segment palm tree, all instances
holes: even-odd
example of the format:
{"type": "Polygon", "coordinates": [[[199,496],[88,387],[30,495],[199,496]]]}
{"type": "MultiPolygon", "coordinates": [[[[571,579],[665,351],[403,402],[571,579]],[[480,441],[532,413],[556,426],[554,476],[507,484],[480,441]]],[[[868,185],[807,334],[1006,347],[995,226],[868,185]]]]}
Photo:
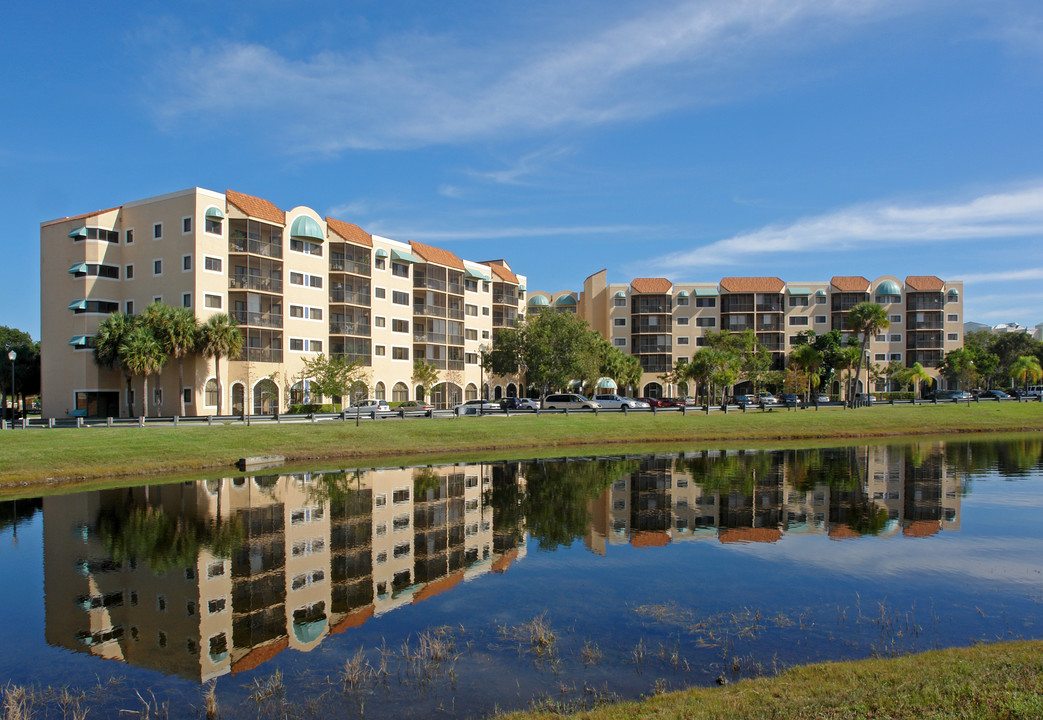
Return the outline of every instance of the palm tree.
{"type": "Polygon", "coordinates": [[[147,325],[137,325],[125,338],[119,349],[119,353],[128,372],[133,375],[141,375],[143,379],[143,392],[142,403],[144,416],[148,417],[148,379],[149,375],[158,373],[162,366],[166,361],[167,355],[159,341],[147,325]]]}
{"type": "MultiPolygon", "coordinates": [[[[863,302],[854,306],[848,313],[848,324],[851,330],[861,335],[861,341],[854,385],[856,388],[861,377],[862,359],[866,353],[870,337],[880,330],[887,329],[890,324],[886,310],[879,304],[868,302],[863,302]]],[[[853,393],[849,393],[849,405],[853,408],[853,393]]]]}
{"type": "Polygon", "coordinates": [[[910,383],[914,396],[914,401],[918,396],[919,386],[921,382],[931,381],[931,377],[919,362],[915,362],[904,374],[905,381],[910,383]]]}
{"type": "Polygon", "coordinates": [[[201,334],[200,349],[205,357],[215,357],[215,371],[218,388],[217,414],[222,415],[223,388],[220,372],[220,356],[233,357],[238,356],[242,350],[244,339],[242,334],[239,330],[237,321],[232,316],[222,313],[210,317],[202,327],[201,334]]]}
{"type": "Polygon", "coordinates": [[[819,381],[818,372],[823,362],[823,354],[810,344],[805,344],[797,347],[793,350],[790,356],[790,364],[807,374],[808,380],[806,400],[810,399],[810,395],[814,377],[815,384],[819,381]]]}
{"type": "Polygon", "coordinates": [[[120,352],[120,347],[133,328],[135,323],[134,318],[119,311],[115,311],[99,324],[95,336],[94,358],[97,364],[102,367],[119,370],[126,383],[126,397],[128,417],[133,417],[131,381],[131,375],[128,371],[120,352]]]}
{"type": "Polygon", "coordinates": [[[165,315],[165,323],[157,334],[163,345],[166,352],[174,357],[178,364],[179,394],[179,415],[183,416],[185,413],[183,364],[185,356],[195,352],[199,343],[200,331],[200,326],[193,311],[189,308],[182,307],[170,309],[165,315]]]}
{"type": "Polygon", "coordinates": [[[1025,390],[1027,391],[1028,383],[1039,381],[1043,376],[1043,368],[1041,368],[1038,358],[1033,355],[1024,355],[1018,357],[1011,366],[1011,375],[1012,379],[1022,382],[1025,390]]]}

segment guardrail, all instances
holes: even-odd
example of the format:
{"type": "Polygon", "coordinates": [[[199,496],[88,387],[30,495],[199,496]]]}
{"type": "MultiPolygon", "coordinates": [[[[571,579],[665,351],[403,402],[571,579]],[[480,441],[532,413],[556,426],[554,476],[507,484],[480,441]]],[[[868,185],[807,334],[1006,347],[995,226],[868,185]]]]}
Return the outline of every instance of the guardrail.
{"type": "MultiPolygon", "coordinates": [[[[705,404],[652,408],[554,409],[529,410],[479,409],[473,407],[427,410],[419,409],[400,409],[380,410],[347,408],[338,413],[225,415],[219,416],[175,416],[116,418],[26,418],[13,421],[0,421],[0,429],[55,429],[113,427],[129,428],[231,425],[368,421],[404,419],[446,419],[469,415],[473,416],[510,417],[516,415],[598,415],[603,413],[614,414],[701,414],[739,412],[757,412],[817,410],[821,407],[844,408],[845,404],[840,402],[818,403],[801,403],[790,403],[737,405],[730,403],[709,405],[705,404]]],[[[1014,398],[972,398],[968,400],[943,400],[931,399],[907,400],[859,401],[859,407],[874,405],[916,405],[973,404],[1003,402],[1043,402],[1043,397],[1030,396],[1014,398]]]]}

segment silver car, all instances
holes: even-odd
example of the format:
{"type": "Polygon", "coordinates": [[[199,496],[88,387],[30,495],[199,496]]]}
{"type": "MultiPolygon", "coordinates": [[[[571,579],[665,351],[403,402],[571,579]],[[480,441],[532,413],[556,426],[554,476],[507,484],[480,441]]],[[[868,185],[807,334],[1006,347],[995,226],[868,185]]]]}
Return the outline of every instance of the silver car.
{"type": "Polygon", "coordinates": [[[593,397],[594,401],[600,404],[603,409],[616,409],[626,407],[630,409],[646,408],[650,407],[647,403],[630,398],[614,394],[598,394],[593,397]]]}
{"type": "Polygon", "coordinates": [[[602,407],[600,403],[589,399],[579,394],[571,394],[560,393],[548,395],[543,401],[542,405],[544,409],[599,409],[602,407]]]}

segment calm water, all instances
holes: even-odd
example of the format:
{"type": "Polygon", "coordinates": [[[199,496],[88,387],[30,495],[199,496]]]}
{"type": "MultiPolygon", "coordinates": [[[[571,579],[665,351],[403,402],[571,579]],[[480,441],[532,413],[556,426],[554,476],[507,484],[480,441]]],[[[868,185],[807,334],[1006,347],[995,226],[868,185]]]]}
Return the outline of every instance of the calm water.
{"type": "Polygon", "coordinates": [[[214,683],[222,717],[397,717],[405,711],[421,716],[476,717],[539,703],[574,705],[768,673],[794,664],[899,653],[1003,639],[1043,637],[1043,438],[756,452],[697,450],[667,455],[486,463],[417,468],[374,468],[221,478],[64,495],[0,504],[0,572],[9,580],[8,620],[0,630],[0,674],[14,683],[37,687],[37,717],[63,717],[56,687],[66,687],[94,717],[144,709],[138,694],[177,717],[202,716],[204,688],[214,683]]]}

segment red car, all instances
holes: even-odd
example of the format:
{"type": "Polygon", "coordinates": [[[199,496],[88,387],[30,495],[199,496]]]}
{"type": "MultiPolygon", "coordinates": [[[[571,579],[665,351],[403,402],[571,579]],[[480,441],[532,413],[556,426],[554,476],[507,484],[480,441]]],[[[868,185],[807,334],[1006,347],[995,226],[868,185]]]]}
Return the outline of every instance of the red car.
{"type": "Polygon", "coordinates": [[[671,406],[668,403],[668,399],[660,398],[640,397],[635,399],[641,402],[647,403],[649,407],[656,408],[671,406]]]}
{"type": "Polygon", "coordinates": [[[658,401],[660,402],[660,407],[685,407],[685,402],[684,398],[662,398],[658,401]]]}

